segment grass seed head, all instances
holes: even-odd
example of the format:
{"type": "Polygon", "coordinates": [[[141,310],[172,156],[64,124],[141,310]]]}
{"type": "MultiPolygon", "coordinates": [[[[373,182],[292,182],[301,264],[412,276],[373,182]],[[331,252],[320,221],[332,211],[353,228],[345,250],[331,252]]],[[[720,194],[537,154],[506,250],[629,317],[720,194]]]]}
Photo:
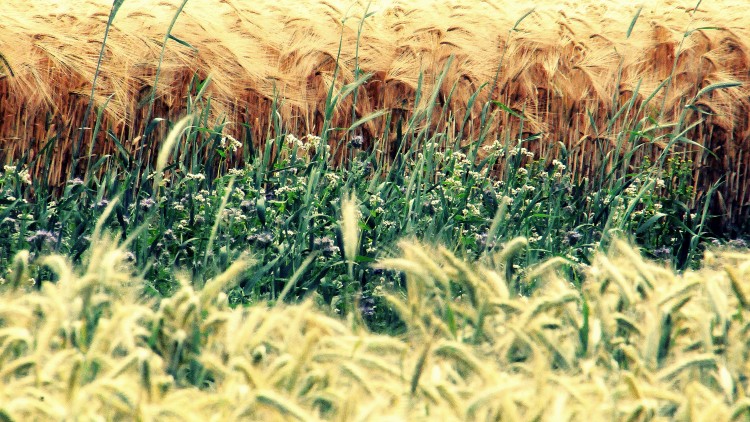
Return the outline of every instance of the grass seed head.
{"type": "Polygon", "coordinates": [[[359,205],[356,195],[352,194],[342,200],[341,212],[342,214],[340,223],[344,246],[344,251],[350,270],[351,275],[353,265],[358,254],[360,237],[359,218],[359,205]]]}

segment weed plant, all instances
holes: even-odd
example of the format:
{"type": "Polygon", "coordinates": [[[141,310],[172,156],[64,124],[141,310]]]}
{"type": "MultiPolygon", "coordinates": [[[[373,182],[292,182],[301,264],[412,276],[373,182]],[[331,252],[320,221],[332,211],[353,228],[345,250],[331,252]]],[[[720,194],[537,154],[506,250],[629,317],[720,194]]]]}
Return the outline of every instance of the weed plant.
{"type": "Polygon", "coordinates": [[[390,316],[376,312],[381,303],[376,292],[403,285],[396,274],[370,268],[370,263],[404,237],[425,238],[448,246],[459,255],[476,257],[500,249],[509,240],[521,235],[528,239],[528,249],[513,264],[522,278],[522,268],[556,255],[581,264],[614,233],[633,233],[647,255],[684,267],[697,264],[702,245],[685,241],[701,237],[698,215],[689,215],[685,203],[691,196],[688,165],[677,157],[669,158],[664,176],[655,180],[648,164],[610,191],[598,181],[578,180],[567,169],[564,159],[547,162],[523,147],[525,140],[497,140],[480,148],[486,157],[479,161],[458,140],[444,133],[403,135],[414,139],[391,164],[378,156],[377,148],[363,149],[356,135],[336,142],[348,158],[342,167],[330,164],[331,147],[318,136],[287,134],[271,140],[240,168],[227,168],[225,157],[236,152],[242,143],[202,124],[199,116],[193,115],[185,120],[166,172],[144,172],[139,189],[128,202],[129,176],[115,166],[102,175],[70,180],[59,200],[44,201],[41,183],[8,166],[0,179],[0,188],[4,193],[2,258],[5,269],[16,252],[27,248],[35,256],[49,251],[70,255],[76,263],[89,246],[92,225],[116,193],[126,198],[106,220],[107,227],[133,239],[129,256],[143,275],[150,293],[169,296],[179,287],[174,270],[188,271],[199,284],[215,275],[244,253],[253,252],[261,265],[228,294],[231,305],[276,299],[290,277],[302,270],[304,275],[287,298],[300,298],[314,292],[335,312],[347,313],[357,297],[361,299],[363,313],[375,323],[386,323],[390,316]],[[350,193],[359,199],[361,235],[350,272],[338,220],[341,198],[350,193]],[[195,158],[200,150],[213,159],[202,163],[195,158]],[[676,261],[686,247],[690,261],[676,261]],[[504,177],[498,177],[496,169],[502,165],[504,177]]]}

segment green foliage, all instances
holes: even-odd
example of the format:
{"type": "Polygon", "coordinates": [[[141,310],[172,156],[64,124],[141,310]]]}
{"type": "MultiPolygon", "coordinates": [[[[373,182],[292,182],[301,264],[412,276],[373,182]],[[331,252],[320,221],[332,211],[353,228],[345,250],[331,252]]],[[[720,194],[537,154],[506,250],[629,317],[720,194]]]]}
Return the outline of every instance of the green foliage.
{"type": "MultiPolygon", "coordinates": [[[[34,253],[56,251],[80,260],[95,221],[114,195],[125,195],[125,202],[115,208],[106,225],[125,237],[138,233],[131,246],[132,258],[145,276],[150,292],[168,296],[178,287],[173,270],[187,270],[197,280],[209,279],[243,253],[254,252],[262,264],[261,270],[248,275],[230,294],[232,304],[274,299],[312,251],[320,251],[287,299],[300,298],[314,292],[338,312],[346,312],[358,296],[373,300],[373,291],[400,283],[395,274],[377,274],[367,265],[405,236],[429,238],[469,257],[497,249],[513,237],[524,236],[530,241],[527,252],[516,257],[516,265],[528,265],[556,255],[581,263],[613,233],[632,233],[648,255],[667,260],[690,253],[692,266],[700,256],[701,243],[689,239],[706,240],[700,228],[701,219],[688,204],[693,198],[690,165],[675,155],[667,160],[660,177],[646,158],[641,169],[616,180],[576,180],[563,159],[549,162],[523,147],[532,139],[498,139],[481,147],[482,159],[471,159],[460,140],[439,132],[407,132],[403,136],[411,141],[390,164],[377,154],[378,143],[365,150],[358,139],[325,142],[320,136],[288,133],[270,140],[239,168],[228,168],[227,157],[235,153],[244,143],[222,133],[222,123],[208,127],[205,112],[195,108],[193,115],[176,128],[158,160],[163,171],[146,173],[137,181],[112,161],[99,172],[69,182],[58,199],[43,194],[42,186],[14,167],[6,167],[0,182],[4,194],[0,209],[4,228],[0,259],[7,264],[16,251],[28,248],[34,253]],[[361,237],[352,273],[348,273],[337,216],[339,201],[349,191],[359,199],[361,237]],[[344,151],[346,159],[341,166],[333,166],[331,147],[344,151]],[[491,224],[502,207],[502,218],[494,222],[494,233],[488,237],[491,224]],[[194,158],[200,150],[209,161],[199,162],[194,158]]],[[[367,308],[375,326],[391,318],[367,308]]]]}
{"type": "MultiPolygon", "coordinates": [[[[107,139],[117,144],[119,153],[92,162],[89,154],[82,178],[71,178],[61,192],[55,192],[42,180],[30,180],[22,162],[5,168],[0,177],[0,268],[8,268],[16,252],[29,249],[32,257],[49,252],[61,253],[80,263],[92,235],[93,224],[113,199],[120,198],[104,225],[129,241],[129,258],[143,277],[149,294],[168,297],[181,287],[174,273],[184,270],[201,286],[245,253],[255,255],[260,267],[241,276],[237,287],[228,292],[231,306],[277,300],[282,292],[284,300],[294,301],[311,296],[335,313],[345,314],[358,309],[373,329],[398,329],[395,317],[383,307],[382,290],[404,286],[399,273],[372,269],[370,264],[405,237],[423,238],[446,246],[461,256],[476,258],[497,251],[519,236],[528,240],[526,247],[512,256],[506,275],[515,277],[514,294],[531,295],[537,287],[535,282],[523,283],[524,269],[554,256],[585,265],[593,252],[609,245],[613,236],[631,236],[649,257],[664,260],[681,270],[698,265],[707,241],[719,242],[705,229],[711,192],[696,198],[691,161],[683,160],[679,147],[693,144],[682,121],[660,125],[649,114],[649,103],[661,86],[637,108],[633,100],[614,107],[601,139],[614,139],[615,150],[599,145],[603,163],[597,177],[582,179],[569,171],[566,149],[561,145],[556,156],[536,156],[531,145],[543,141],[542,133],[524,137],[504,132],[496,139],[486,138],[497,114],[507,113],[523,127],[525,115],[489,98],[482,108],[481,124],[472,131],[467,130],[468,116],[433,116],[436,102],[450,100],[440,96],[441,84],[453,63],[451,57],[438,75],[419,75],[436,80],[433,92],[423,92],[419,83],[414,104],[422,104],[407,121],[392,122],[396,133],[395,146],[388,125],[385,132],[367,142],[357,133],[358,126],[378,117],[392,118],[386,109],[360,117],[353,106],[350,128],[330,127],[342,100],[351,96],[355,106],[359,90],[371,75],[362,73],[356,65],[354,82],[337,86],[338,61],[326,101],[324,123],[319,134],[300,134],[298,128],[287,127],[276,110],[283,98],[274,98],[268,132],[276,135],[262,141],[225,135],[226,120],[210,121],[211,101],[203,95],[212,78],[194,78],[188,93],[187,117],[175,122],[154,118],[139,139],[141,146],[132,155],[112,131],[95,124],[95,133],[106,129],[107,139]],[[341,199],[351,195],[358,201],[358,239],[346,254],[338,213],[341,199]],[[143,156],[156,124],[173,128],[156,157],[143,156]],[[650,145],[667,142],[657,155],[644,153],[640,166],[633,169],[634,156],[650,145]],[[393,158],[383,152],[396,150],[393,158]],[[297,274],[293,287],[288,282],[297,274]]],[[[468,110],[479,100],[484,84],[469,98],[468,110]]],[[[699,95],[732,85],[707,86],[699,95]]],[[[168,28],[164,39],[177,41],[168,28]]],[[[40,281],[45,275],[43,271],[30,275],[40,281]]],[[[150,92],[149,119],[154,96],[150,92]]]]}

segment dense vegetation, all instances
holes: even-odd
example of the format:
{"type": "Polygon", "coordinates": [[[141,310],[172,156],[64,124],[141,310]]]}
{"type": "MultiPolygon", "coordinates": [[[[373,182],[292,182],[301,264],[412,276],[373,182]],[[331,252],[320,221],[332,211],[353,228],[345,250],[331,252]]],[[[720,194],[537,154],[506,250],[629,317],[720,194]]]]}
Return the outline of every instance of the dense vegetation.
{"type": "MultiPolygon", "coordinates": [[[[415,237],[446,245],[463,256],[473,257],[502,248],[504,243],[520,235],[529,239],[529,247],[515,262],[519,269],[556,255],[576,263],[589,264],[589,256],[615,234],[633,234],[646,255],[682,268],[697,264],[707,239],[704,235],[705,208],[694,213],[684,205],[691,197],[690,171],[678,155],[665,157],[663,165],[647,165],[635,172],[602,171],[600,180],[577,180],[567,169],[564,159],[548,162],[523,148],[524,140],[508,138],[481,146],[474,142],[467,147],[443,133],[405,133],[402,150],[393,163],[377,160],[375,151],[363,150],[357,135],[334,142],[348,156],[341,166],[332,166],[329,143],[317,136],[288,134],[272,139],[240,168],[227,168],[222,158],[240,146],[238,141],[200,123],[200,116],[192,115],[178,122],[160,157],[165,160],[160,169],[148,168],[138,181],[109,156],[100,161],[102,171],[69,180],[59,198],[46,193],[43,180],[29,180],[21,169],[7,165],[0,184],[3,191],[1,261],[5,269],[16,252],[28,249],[34,257],[51,251],[71,256],[77,262],[89,245],[93,224],[113,198],[121,198],[104,224],[128,240],[130,256],[147,281],[148,292],[169,296],[177,286],[173,268],[187,270],[198,282],[212,277],[244,253],[256,254],[260,268],[248,273],[230,293],[231,305],[275,299],[295,272],[300,279],[288,296],[297,299],[316,291],[326,303],[346,315],[356,296],[377,303],[376,290],[400,286],[399,276],[372,269],[370,264],[403,237],[415,237]],[[352,272],[348,271],[338,222],[340,198],[353,194],[359,201],[361,235],[352,272]],[[195,159],[202,149],[215,160],[202,162],[195,159]],[[496,170],[501,164],[505,174],[498,178],[496,170]]],[[[377,321],[386,315],[368,312],[377,321]]],[[[43,273],[33,273],[39,282],[43,273]]]]}
{"type": "MultiPolygon", "coordinates": [[[[199,288],[185,275],[172,297],[143,297],[143,281],[134,276],[126,247],[96,228],[81,267],[73,268],[64,256],[52,255],[34,261],[50,270],[53,282],[43,282],[40,292],[28,284],[29,253],[18,254],[0,303],[0,416],[5,420],[107,419],[112,420],[381,420],[386,417],[413,420],[576,420],[587,416],[596,420],[746,420],[750,415],[747,392],[748,322],[748,252],[708,252],[701,271],[677,275],[663,265],[646,261],[623,241],[614,241],[608,253],[594,253],[589,267],[554,258],[533,265],[517,283],[512,271],[514,257],[528,245],[525,238],[512,239],[502,251],[485,255],[476,264],[460,260],[450,250],[412,242],[401,242],[399,257],[381,261],[376,267],[405,273],[405,289],[391,289],[380,293],[404,325],[402,334],[377,335],[365,328],[361,313],[349,312],[346,319],[325,314],[309,300],[293,305],[264,303],[232,309],[224,292],[256,264],[243,258],[199,288]],[[518,295],[518,287],[537,286],[528,296],[518,295]],[[568,271],[579,272],[586,282],[577,285],[568,271]]],[[[348,199],[343,205],[344,247],[351,256],[357,230],[356,204],[348,199]]]]}
{"type": "MultiPolygon", "coordinates": [[[[746,322],[748,257],[743,239],[728,239],[708,230],[709,202],[718,184],[697,196],[691,156],[677,144],[687,144],[684,120],[661,126],[648,118],[649,101],[638,107],[639,118],[614,110],[609,124],[620,155],[601,147],[596,153],[600,169],[587,178],[570,171],[565,144],[541,157],[526,146],[544,136],[515,130],[488,136],[501,113],[523,128],[526,115],[495,100],[483,104],[478,128],[437,108],[444,79],[453,62],[448,60],[429,93],[417,88],[415,103],[425,96],[427,105],[413,116],[389,121],[381,135],[365,142],[360,127],[388,112],[360,116],[346,128],[334,127],[331,118],[371,75],[328,91],[323,125],[315,135],[287,125],[278,110],[284,98],[273,100],[265,143],[229,135],[225,119],[212,120],[211,99],[204,94],[212,79],[192,78],[184,119],[152,123],[170,128],[155,157],[132,151],[97,119],[90,140],[104,130],[118,152],[100,157],[76,152],[69,180],[59,190],[30,175],[28,167],[50,157],[51,148],[3,168],[0,185],[0,419],[13,420],[104,416],[108,419],[155,419],[252,418],[368,420],[387,413],[407,418],[486,419],[577,419],[583,415],[632,420],[748,417],[746,322]],[[668,143],[661,152],[634,159],[642,145],[634,140],[668,143]]],[[[702,89],[690,105],[700,97],[735,85],[718,83],[702,89]]],[[[140,140],[157,142],[150,131],[140,140]]],[[[479,101],[478,90],[466,108],[479,101]]]]}

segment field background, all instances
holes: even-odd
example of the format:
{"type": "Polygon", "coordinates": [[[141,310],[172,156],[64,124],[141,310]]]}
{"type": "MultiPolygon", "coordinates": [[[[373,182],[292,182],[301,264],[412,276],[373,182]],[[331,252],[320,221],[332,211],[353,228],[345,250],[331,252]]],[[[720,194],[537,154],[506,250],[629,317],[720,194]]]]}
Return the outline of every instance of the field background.
{"type": "MultiPolygon", "coordinates": [[[[181,2],[125,1],[112,25],[94,92],[95,106],[105,108],[102,123],[130,152],[142,147],[154,152],[159,145],[142,137],[148,116],[176,119],[184,113],[192,76],[213,78],[205,93],[212,97],[212,114],[232,123],[225,129],[237,139],[260,145],[275,134],[271,110],[277,107],[286,129],[294,133],[319,133],[326,117],[325,99],[331,84],[341,87],[369,74],[353,95],[338,103],[329,127],[348,127],[353,121],[380,110],[387,113],[364,123],[357,130],[384,154],[395,155],[396,124],[431,106],[436,131],[456,132],[458,142],[478,135],[483,104],[491,98],[524,115],[523,122],[497,105],[489,108],[494,120],[487,127],[489,140],[501,132],[521,137],[540,134],[526,147],[547,159],[558,158],[563,145],[573,174],[590,177],[602,167],[601,150],[622,155],[631,150],[636,165],[644,155],[655,157],[665,149],[684,151],[691,158],[695,195],[702,196],[714,182],[723,181],[712,201],[711,212],[722,216],[723,229],[737,230],[748,215],[749,85],[721,88],[695,98],[702,88],[728,82],[748,82],[750,18],[741,4],[730,1],[659,1],[642,7],[628,2],[479,2],[470,6],[457,2],[374,1],[367,10],[368,2],[220,1],[187,2],[170,34],[185,43],[170,39],[161,57],[165,34],[181,2]],[[450,57],[454,57],[433,102],[428,95],[450,57]],[[443,107],[459,121],[453,128],[439,122],[443,107]],[[627,131],[641,120],[640,133],[634,140],[627,131]],[[148,98],[159,68],[155,102],[148,98]],[[478,101],[468,101],[477,92],[478,101]]],[[[9,162],[28,154],[30,159],[51,139],[55,138],[50,166],[38,159],[31,174],[44,173],[55,186],[67,180],[89,94],[110,6],[107,2],[74,0],[65,2],[9,2],[4,7],[0,49],[6,60],[0,68],[0,161],[9,162]]],[[[117,152],[117,147],[104,130],[93,140],[87,137],[81,150],[91,143],[96,157],[117,152]]],[[[341,140],[337,133],[329,139],[332,146],[341,140]]]]}
{"type": "Polygon", "coordinates": [[[5,3],[0,9],[0,378],[0,421],[53,420],[467,420],[554,421],[569,420],[678,421],[750,420],[748,199],[749,13],[732,1],[660,2],[642,6],[616,2],[457,2],[137,1],[50,1],[5,3]]]}

